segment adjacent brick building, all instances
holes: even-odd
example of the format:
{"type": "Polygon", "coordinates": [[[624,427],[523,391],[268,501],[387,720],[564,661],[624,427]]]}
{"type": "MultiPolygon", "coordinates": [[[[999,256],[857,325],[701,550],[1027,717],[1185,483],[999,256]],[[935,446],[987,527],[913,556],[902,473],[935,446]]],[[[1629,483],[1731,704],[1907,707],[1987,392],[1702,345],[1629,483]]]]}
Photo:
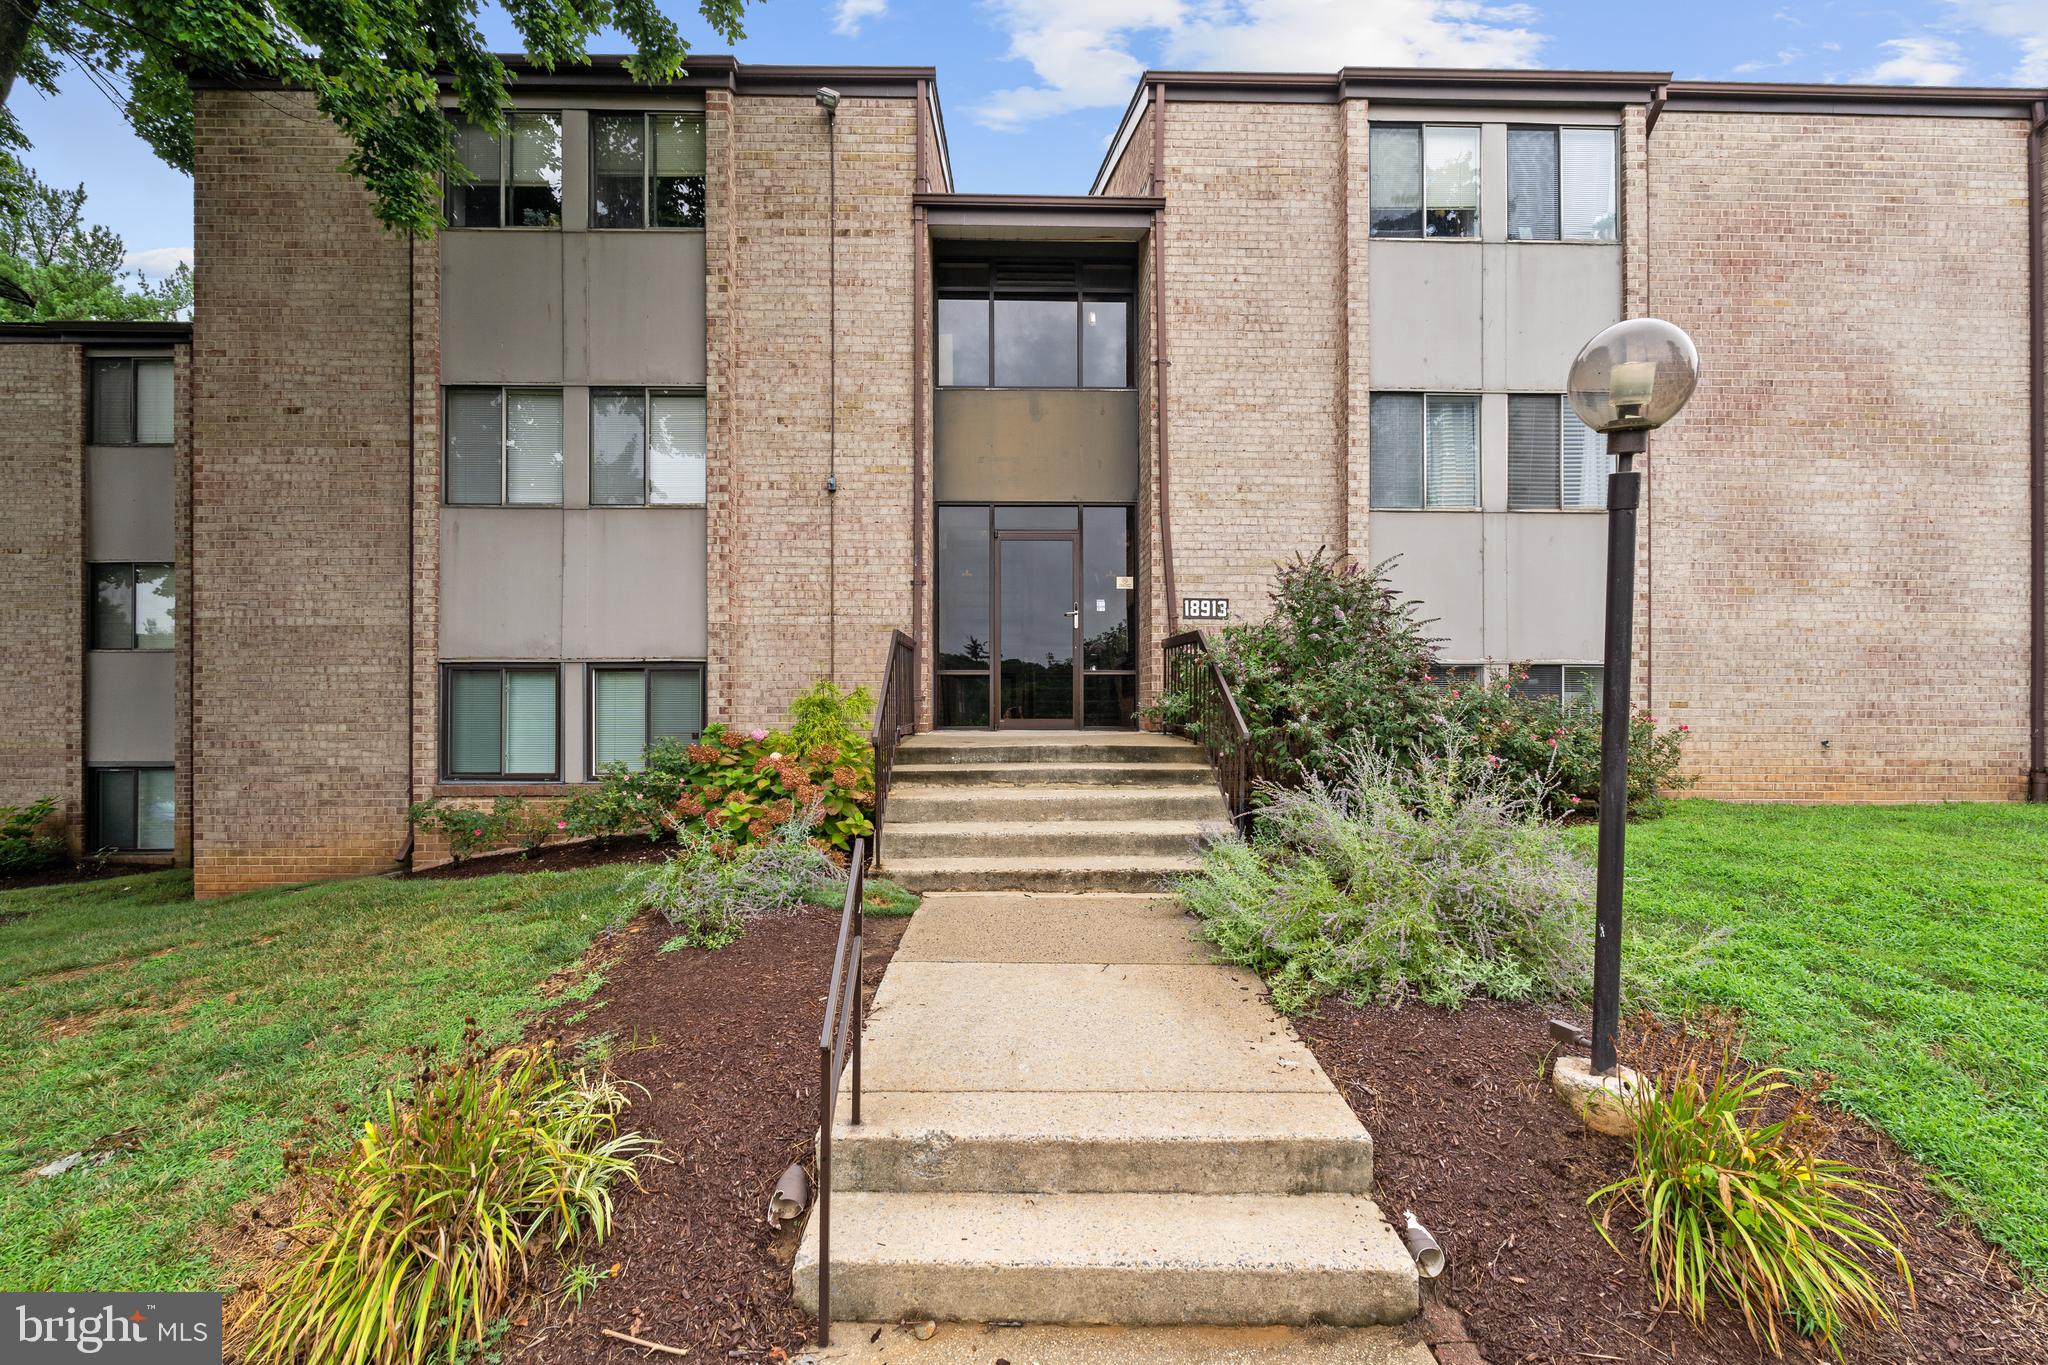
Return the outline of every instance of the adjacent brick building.
{"type": "Polygon", "coordinates": [[[386,232],[340,164],[344,143],[291,91],[196,90],[196,309],[192,326],[0,328],[1,456],[17,495],[0,516],[11,591],[0,611],[0,803],[57,796],[76,844],[193,861],[199,894],[379,870],[439,853],[408,834],[409,801],[563,795],[656,735],[781,722],[790,696],[818,676],[875,685],[892,628],[914,634],[921,724],[1131,724],[1158,684],[1159,642],[1175,628],[1260,613],[1277,563],[1319,549],[1395,564],[1461,670],[1531,664],[1532,686],[1576,697],[1598,676],[1604,451],[1559,402],[1576,347],[1606,322],[1653,313],[1687,328],[1705,360],[1698,395],[1649,452],[1637,607],[1636,696],[1689,729],[1703,793],[1753,799],[2011,799],[2048,793],[2040,745],[2038,181],[2042,92],[1728,86],[1636,73],[1342,71],[1333,76],[1148,73],[1087,197],[957,195],[931,70],[780,68],[698,57],[682,82],[639,87],[615,60],[572,72],[519,71],[508,137],[461,131],[475,183],[450,187],[450,228],[416,243],[386,232]]]}

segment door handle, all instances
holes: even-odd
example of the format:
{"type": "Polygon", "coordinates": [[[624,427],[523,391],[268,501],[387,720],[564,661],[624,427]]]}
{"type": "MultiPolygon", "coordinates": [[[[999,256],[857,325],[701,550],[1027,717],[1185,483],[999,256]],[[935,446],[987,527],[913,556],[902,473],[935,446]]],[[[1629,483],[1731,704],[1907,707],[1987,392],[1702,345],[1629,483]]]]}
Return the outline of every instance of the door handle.
{"type": "Polygon", "coordinates": [[[1077,606],[1063,613],[1073,619],[1078,625],[1078,619],[1081,613],[1077,604],[1077,606]]]}

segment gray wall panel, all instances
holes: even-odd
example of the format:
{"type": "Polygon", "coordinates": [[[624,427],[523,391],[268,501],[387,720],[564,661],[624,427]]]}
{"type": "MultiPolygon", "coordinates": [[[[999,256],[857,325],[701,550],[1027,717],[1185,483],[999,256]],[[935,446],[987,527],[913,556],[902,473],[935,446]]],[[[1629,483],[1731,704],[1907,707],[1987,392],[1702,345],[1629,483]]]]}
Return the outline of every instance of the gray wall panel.
{"type": "Polygon", "coordinates": [[[1487,657],[1486,616],[1482,591],[1486,515],[1479,512],[1372,512],[1369,529],[1371,558],[1377,562],[1399,555],[1390,575],[1396,589],[1421,601],[1423,618],[1436,618],[1428,633],[1441,638],[1443,659],[1453,662],[1477,661],[1487,657]]]}
{"type": "Polygon", "coordinates": [[[1501,661],[1596,661],[1602,657],[1604,620],[1605,515],[1591,512],[1525,512],[1500,516],[1506,571],[1506,609],[1501,661]]]}
{"type": "Polygon", "coordinates": [[[442,233],[442,383],[447,384],[496,383],[553,384],[563,382],[564,330],[563,233],[538,230],[452,230],[442,233]]]}
{"type": "Polygon", "coordinates": [[[1619,245],[1586,243],[1512,243],[1497,247],[1504,277],[1504,313],[1497,343],[1504,361],[1503,386],[1512,391],[1562,392],[1571,360],[1588,339],[1621,317],[1622,266],[1619,245]]]}
{"type": "Polygon", "coordinates": [[[1138,494],[1137,399],[1134,391],[1062,389],[1034,390],[944,389],[937,391],[935,429],[935,495],[938,500],[970,502],[1031,501],[1134,502],[1138,494]]]}
{"type": "Polygon", "coordinates": [[[1383,240],[1373,240],[1369,246],[1371,383],[1375,389],[1435,389],[1470,392],[1482,388],[1483,245],[1473,241],[1383,240]]]}
{"type": "Polygon", "coordinates": [[[553,661],[562,657],[561,638],[564,515],[559,509],[443,508],[441,527],[440,649],[443,659],[553,661]]]}
{"type": "Polygon", "coordinates": [[[88,447],[87,560],[169,562],[174,560],[175,454],[169,447],[88,447]]]}
{"type": "Polygon", "coordinates": [[[176,656],[172,650],[150,651],[93,651],[87,654],[86,679],[87,696],[86,761],[98,764],[171,764],[174,760],[176,656]]]}
{"type": "Polygon", "coordinates": [[[562,638],[564,657],[589,660],[685,660],[706,656],[706,513],[700,508],[609,508],[566,512],[562,638]]]}
{"type": "Polygon", "coordinates": [[[704,238],[702,232],[669,230],[592,232],[564,235],[568,380],[592,384],[702,385],[706,367],[704,238]]]}

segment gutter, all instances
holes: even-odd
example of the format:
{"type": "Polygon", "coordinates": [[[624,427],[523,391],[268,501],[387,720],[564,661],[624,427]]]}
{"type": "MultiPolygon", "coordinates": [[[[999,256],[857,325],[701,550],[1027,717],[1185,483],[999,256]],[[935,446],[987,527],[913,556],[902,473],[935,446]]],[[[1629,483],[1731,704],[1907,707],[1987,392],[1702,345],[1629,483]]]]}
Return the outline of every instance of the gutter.
{"type": "MultiPolygon", "coordinates": [[[[416,741],[417,631],[416,614],[418,488],[417,483],[417,292],[416,277],[417,237],[409,237],[407,265],[408,288],[407,385],[406,402],[408,434],[408,504],[406,582],[406,645],[405,672],[407,699],[406,758],[406,803],[409,812],[417,787],[416,741]]],[[[417,830],[408,818],[405,842],[393,860],[402,865],[408,865],[416,847],[417,830]]]]}
{"type": "MultiPolygon", "coordinates": [[[[925,567],[925,466],[927,447],[926,404],[931,393],[927,338],[928,261],[930,246],[926,208],[921,198],[930,191],[922,116],[929,100],[929,84],[921,79],[914,117],[915,165],[912,210],[914,238],[914,259],[912,312],[913,486],[912,510],[913,558],[911,617],[913,649],[912,703],[913,727],[916,722],[918,685],[923,671],[916,667],[918,653],[926,644],[924,609],[927,587],[925,567]]],[[[934,109],[934,132],[938,124],[934,109]]]]}
{"type": "Polygon", "coordinates": [[[2030,632],[2030,764],[2026,798],[2033,803],[2048,803],[2048,286],[2043,279],[2044,232],[2043,217],[2044,144],[2048,144],[2048,101],[2037,100],[2032,107],[2028,163],[2028,214],[2030,338],[2030,632]]]}

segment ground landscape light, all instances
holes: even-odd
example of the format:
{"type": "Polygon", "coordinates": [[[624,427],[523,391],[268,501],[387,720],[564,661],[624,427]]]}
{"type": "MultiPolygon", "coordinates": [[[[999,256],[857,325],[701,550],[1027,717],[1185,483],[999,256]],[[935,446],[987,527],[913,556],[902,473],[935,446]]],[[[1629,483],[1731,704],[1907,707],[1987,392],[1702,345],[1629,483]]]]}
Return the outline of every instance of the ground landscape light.
{"type": "Polygon", "coordinates": [[[1621,321],[1601,331],[1584,346],[1569,368],[1568,393],[1573,410],[1587,426],[1599,432],[1647,431],[1664,425],[1686,404],[1698,379],[1698,355],[1692,339],[1680,328],[1660,319],[1644,317],[1621,321]]]}

